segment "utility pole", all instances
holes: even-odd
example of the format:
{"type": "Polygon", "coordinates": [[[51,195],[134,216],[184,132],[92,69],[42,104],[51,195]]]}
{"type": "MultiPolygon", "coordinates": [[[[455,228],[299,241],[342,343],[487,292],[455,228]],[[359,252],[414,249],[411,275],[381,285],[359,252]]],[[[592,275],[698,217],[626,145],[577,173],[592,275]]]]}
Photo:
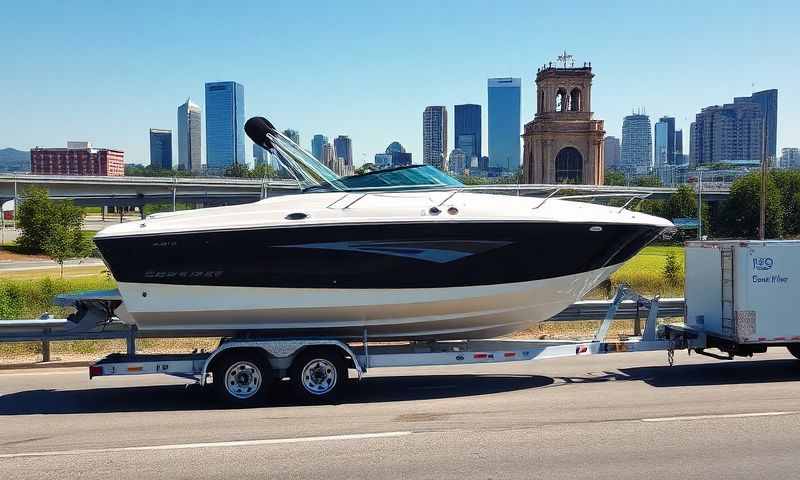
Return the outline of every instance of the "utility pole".
{"type": "Polygon", "coordinates": [[[698,240],[702,240],[702,190],[703,186],[702,179],[702,175],[705,168],[701,166],[696,169],[699,173],[698,200],[698,211],[697,215],[698,221],[698,240]]]}
{"type": "Polygon", "coordinates": [[[765,114],[762,124],[762,142],[761,175],[760,202],[759,238],[761,241],[765,240],[766,217],[767,181],[767,176],[769,171],[768,162],[766,140],[766,116],[765,114]]]}

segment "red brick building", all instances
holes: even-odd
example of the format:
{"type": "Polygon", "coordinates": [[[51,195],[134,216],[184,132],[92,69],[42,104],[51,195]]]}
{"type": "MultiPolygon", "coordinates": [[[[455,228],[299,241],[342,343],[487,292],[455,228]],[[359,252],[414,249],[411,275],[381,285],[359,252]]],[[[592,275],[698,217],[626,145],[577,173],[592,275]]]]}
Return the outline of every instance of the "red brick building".
{"type": "Polygon", "coordinates": [[[83,148],[79,149],[57,148],[37,148],[31,149],[31,170],[32,174],[53,175],[113,176],[124,176],[124,152],[119,150],[83,148]]]}

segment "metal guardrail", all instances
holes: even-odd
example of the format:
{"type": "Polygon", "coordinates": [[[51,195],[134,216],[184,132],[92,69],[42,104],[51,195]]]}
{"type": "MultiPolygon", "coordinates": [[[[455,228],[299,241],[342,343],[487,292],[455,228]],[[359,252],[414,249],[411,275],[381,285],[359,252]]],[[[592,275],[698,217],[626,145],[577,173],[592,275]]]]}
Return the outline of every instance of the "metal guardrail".
{"type": "MultiPolygon", "coordinates": [[[[586,300],[574,303],[560,313],[553,317],[549,321],[574,321],[603,320],[613,300],[586,300]]],[[[685,309],[685,298],[663,298],[659,300],[658,318],[683,317],[685,309]]],[[[622,302],[618,308],[615,318],[628,320],[646,317],[649,309],[636,302],[629,300],[622,302]]]]}

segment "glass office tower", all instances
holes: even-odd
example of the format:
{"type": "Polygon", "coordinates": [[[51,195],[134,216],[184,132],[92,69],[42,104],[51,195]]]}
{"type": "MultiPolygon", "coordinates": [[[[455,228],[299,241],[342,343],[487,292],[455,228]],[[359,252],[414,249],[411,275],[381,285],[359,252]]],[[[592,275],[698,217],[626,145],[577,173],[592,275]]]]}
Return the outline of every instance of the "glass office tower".
{"type": "Polygon", "coordinates": [[[488,121],[489,167],[501,169],[506,172],[515,173],[520,167],[521,152],[520,143],[521,115],[521,78],[489,78],[488,83],[488,121]]]}
{"type": "Polygon", "coordinates": [[[177,112],[178,158],[178,169],[197,173],[201,172],[202,167],[201,162],[201,109],[188,98],[185,103],[179,106],[177,112]]]}
{"type": "Polygon", "coordinates": [[[481,122],[481,106],[473,104],[466,104],[462,105],[455,105],[454,109],[455,115],[455,148],[462,150],[468,160],[474,156],[479,158],[482,154],[482,144],[481,139],[482,135],[481,122]]]}
{"type": "Polygon", "coordinates": [[[155,169],[172,170],[172,130],[150,129],[149,133],[150,143],[150,166],[155,169]]]}
{"type": "Polygon", "coordinates": [[[244,111],[244,101],[243,86],[235,82],[214,82],[205,84],[206,116],[206,162],[209,173],[220,174],[227,168],[235,163],[246,164],[245,152],[244,111]]]}

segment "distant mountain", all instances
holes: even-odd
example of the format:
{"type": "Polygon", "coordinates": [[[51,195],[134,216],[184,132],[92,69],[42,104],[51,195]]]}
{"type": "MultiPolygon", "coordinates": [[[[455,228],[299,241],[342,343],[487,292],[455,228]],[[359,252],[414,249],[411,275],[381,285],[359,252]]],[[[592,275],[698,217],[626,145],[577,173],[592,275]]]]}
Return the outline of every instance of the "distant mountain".
{"type": "Polygon", "coordinates": [[[17,150],[13,148],[0,149],[0,172],[31,172],[30,152],[17,150]]]}

